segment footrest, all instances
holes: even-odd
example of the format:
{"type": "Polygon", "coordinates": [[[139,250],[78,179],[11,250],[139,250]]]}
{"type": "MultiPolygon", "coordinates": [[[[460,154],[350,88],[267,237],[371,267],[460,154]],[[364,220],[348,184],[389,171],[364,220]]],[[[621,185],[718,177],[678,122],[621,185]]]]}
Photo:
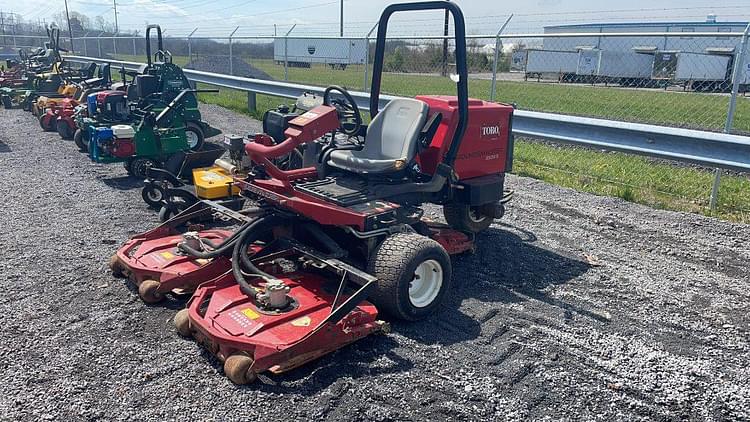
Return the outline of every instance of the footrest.
{"type": "Polygon", "coordinates": [[[360,178],[354,177],[346,177],[336,176],[312,181],[302,182],[295,185],[295,189],[301,192],[329,201],[338,205],[346,207],[376,199],[372,192],[369,191],[366,181],[360,178]]]}

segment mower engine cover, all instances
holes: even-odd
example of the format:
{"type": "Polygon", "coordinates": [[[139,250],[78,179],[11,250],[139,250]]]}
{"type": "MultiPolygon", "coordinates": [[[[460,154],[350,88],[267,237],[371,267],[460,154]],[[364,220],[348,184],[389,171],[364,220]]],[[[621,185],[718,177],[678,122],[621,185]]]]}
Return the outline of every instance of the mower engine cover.
{"type": "MultiPolygon", "coordinates": [[[[467,128],[455,162],[455,171],[460,181],[484,176],[501,174],[511,170],[512,163],[513,141],[511,126],[513,107],[509,105],[488,102],[476,99],[469,99],[469,116],[467,128]]],[[[436,113],[442,113],[442,119],[430,145],[418,155],[418,161],[423,171],[432,174],[448,150],[458,122],[458,100],[456,96],[428,95],[415,97],[429,105],[430,116],[436,113]]]]}

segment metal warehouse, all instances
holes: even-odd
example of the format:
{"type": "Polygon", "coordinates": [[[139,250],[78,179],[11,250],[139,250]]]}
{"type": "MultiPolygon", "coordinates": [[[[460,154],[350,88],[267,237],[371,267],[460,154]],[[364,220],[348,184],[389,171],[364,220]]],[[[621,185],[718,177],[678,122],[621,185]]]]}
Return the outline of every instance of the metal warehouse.
{"type": "Polygon", "coordinates": [[[701,53],[717,49],[735,49],[741,40],[737,37],[722,36],[721,33],[743,32],[749,22],[716,22],[716,15],[709,15],[705,22],[665,22],[599,23],[577,24],[548,26],[543,29],[545,34],[575,33],[592,34],[587,36],[563,38],[545,37],[543,41],[543,50],[553,50],[574,51],[579,49],[594,48],[613,51],[631,51],[635,48],[668,51],[677,51],[701,53]],[[605,37],[593,35],[599,33],[631,33],[673,32],[684,35],[665,37],[647,37],[643,36],[625,37],[605,37]],[[691,37],[690,32],[717,32],[717,37],[691,37]]]}

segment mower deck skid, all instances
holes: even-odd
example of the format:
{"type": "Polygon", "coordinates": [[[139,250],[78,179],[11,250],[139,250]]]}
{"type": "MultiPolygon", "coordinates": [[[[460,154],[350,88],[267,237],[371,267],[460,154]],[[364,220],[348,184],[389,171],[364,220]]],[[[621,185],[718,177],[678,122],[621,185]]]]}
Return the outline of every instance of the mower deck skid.
{"type": "MultiPolygon", "coordinates": [[[[252,383],[257,374],[267,371],[279,373],[295,368],[376,332],[387,330],[387,323],[377,320],[378,312],[375,306],[363,299],[375,280],[370,276],[370,280],[352,294],[344,293],[344,279],[335,275],[329,278],[318,272],[296,271],[276,275],[288,289],[288,296],[292,299],[286,309],[271,311],[257,305],[252,298],[245,294],[229,272],[199,286],[185,309],[175,319],[179,333],[193,337],[224,363],[225,374],[236,384],[252,383]]],[[[264,269],[275,273],[275,261],[269,257],[270,261],[258,263],[264,269]]],[[[264,284],[258,278],[255,283],[260,287],[264,284]]]]}

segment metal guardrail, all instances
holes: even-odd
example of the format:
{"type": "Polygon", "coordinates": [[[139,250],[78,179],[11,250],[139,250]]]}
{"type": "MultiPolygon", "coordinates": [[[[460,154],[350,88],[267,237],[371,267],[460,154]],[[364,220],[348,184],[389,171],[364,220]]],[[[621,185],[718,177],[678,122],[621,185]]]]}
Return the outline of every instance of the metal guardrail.
{"type": "MultiPolygon", "coordinates": [[[[522,110],[516,110],[513,125],[514,135],[570,144],[584,147],[616,151],[697,164],[713,168],[721,168],[746,172],[750,172],[750,137],[696,130],[548,113],[522,110]]],[[[306,92],[322,94],[325,88],[315,86],[246,78],[184,69],[186,76],[192,81],[259,94],[290,98],[295,98],[306,92]]],[[[77,56],[66,56],[66,60],[82,63],[94,61],[124,67],[129,70],[136,70],[143,64],[139,63],[77,56]]],[[[369,94],[365,92],[349,91],[361,109],[369,110],[369,94]]],[[[398,97],[381,95],[379,105],[380,109],[391,100],[398,97]]]]}

